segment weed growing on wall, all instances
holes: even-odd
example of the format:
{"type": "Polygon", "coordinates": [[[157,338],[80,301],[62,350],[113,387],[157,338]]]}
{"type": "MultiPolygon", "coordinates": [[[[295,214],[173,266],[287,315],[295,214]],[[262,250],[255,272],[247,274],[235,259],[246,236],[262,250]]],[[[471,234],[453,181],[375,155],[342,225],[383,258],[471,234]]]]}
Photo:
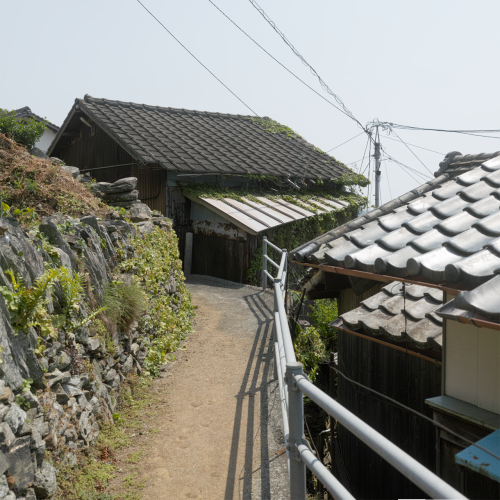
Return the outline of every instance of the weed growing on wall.
{"type": "MultiPolygon", "coordinates": [[[[338,317],[338,309],[336,299],[321,299],[315,301],[309,308],[309,316],[312,322],[312,326],[303,328],[296,324],[296,335],[294,344],[297,360],[304,364],[304,370],[312,381],[314,381],[320,366],[324,362],[328,361],[329,352],[335,352],[337,349],[337,330],[328,325],[338,317]]],[[[300,293],[291,291],[291,296],[294,301],[299,300],[300,293]]]]}
{"type": "Polygon", "coordinates": [[[133,272],[138,276],[142,287],[149,297],[149,303],[146,314],[142,315],[139,325],[142,332],[148,336],[152,342],[145,363],[146,369],[154,376],[158,375],[160,366],[164,363],[166,356],[179,348],[181,342],[192,330],[191,321],[194,316],[194,309],[191,304],[190,295],[184,283],[185,278],[182,271],[178,248],[178,238],[173,231],[166,232],[157,228],[148,235],[136,237],[132,242],[135,250],[135,257],[121,264],[121,269],[126,272],[133,272]],[[176,292],[172,293],[175,279],[176,292]]]}

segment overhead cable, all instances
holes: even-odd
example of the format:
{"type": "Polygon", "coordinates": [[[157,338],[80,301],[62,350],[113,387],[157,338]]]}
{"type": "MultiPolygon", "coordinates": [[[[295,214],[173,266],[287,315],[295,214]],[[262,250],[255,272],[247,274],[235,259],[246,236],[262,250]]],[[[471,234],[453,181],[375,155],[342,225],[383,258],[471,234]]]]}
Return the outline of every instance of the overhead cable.
{"type": "Polygon", "coordinates": [[[255,0],[248,0],[253,6],[262,16],[293,52],[302,62],[306,66],[308,67],[313,75],[317,77],[322,88],[330,95],[331,95],[342,109],[344,114],[345,114],[354,121],[367,133],[369,133],[364,126],[360,123],[346,106],[338,95],[333,92],[309,63],[304,58],[293,45],[279,29],[260,6],[259,6],[255,0]]]}
{"type": "MultiPolygon", "coordinates": [[[[437,151],[426,148],[407,142],[405,143],[409,145],[420,149],[421,149],[438,154],[439,155],[445,156],[445,153],[437,152],[437,151]]],[[[397,142],[401,142],[400,140],[387,136],[383,136],[384,139],[388,139],[397,142]]]]}
{"type": "Polygon", "coordinates": [[[401,129],[417,131],[429,131],[449,133],[455,133],[468,135],[489,138],[500,139],[500,137],[494,136],[484,135],[482,134],[489,133],[500,133],[500,129],[498,130],[462,130],[430,128],[418,127],[397,124],[390,122],[380,122],[380,125],[392,128],[396,128],[401,129]]]}
{"type": "Polygon", "coordinates": [[[406,147],[417,159],[432,176],[432,172],[429,169],[420,159],[411,149],[399,136],[393,129],[392,131],[396,136],[406,147]]]}
{"type": "Polygon", "coordinates": [[[364,131],[359,134],[358,134],[350,139],[327,151],[325,152],[327,153],[336,149],[343,145],[364,134],[365,133],[364,131]]]}
{"type": "Polygon", "coordinates": [[[235,97],[248,109],[255,115],[260,116],[251,108],[239,97],[225,84],[206,66],[184,45],[180,41],[179,39],[174,36],[172,32],[168,30],[164,24],[139,0],[137,1],[173,38],[203,67],[220,83],[235,97]]]}
{"type": "Polygon", "coordinates": [[[222,14],[247,37],[262,50],[270,57],[287,71],[293,76],[316,94],[321,98],[334,107],[338,110],[350,117],[345,111],[327,99],[313,88],[294,73],[290,69],[285,66],[254,39],[247,33],[237,24],[224,12],[211,0],[207,0],[222,14]]]}

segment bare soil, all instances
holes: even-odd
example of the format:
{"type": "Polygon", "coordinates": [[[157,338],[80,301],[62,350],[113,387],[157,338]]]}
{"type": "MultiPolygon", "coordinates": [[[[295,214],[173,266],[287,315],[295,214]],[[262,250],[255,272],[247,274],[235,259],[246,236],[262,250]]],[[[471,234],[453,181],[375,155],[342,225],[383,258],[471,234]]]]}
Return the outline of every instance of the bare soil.
{"type": "Polygon", "coordinates": [[[272,294],[256,288],[207,277],[191,276],[188,282],[194,305],[198,306],[194,333],[185,341],[186,350],[176,353],[177,360],[169,364],[165,376],[155,382],[156,401],[151,405],[151,411],[144,415],[144,431],[133,438],[134,446],[117,453],[118,466],[123,470],[113,481],[109,491],[119,498],[170,499],[279,499],[288,497],[286,459],[281,428],[278,387],[273,375],[273,352],[271,340],[272,294]]]}

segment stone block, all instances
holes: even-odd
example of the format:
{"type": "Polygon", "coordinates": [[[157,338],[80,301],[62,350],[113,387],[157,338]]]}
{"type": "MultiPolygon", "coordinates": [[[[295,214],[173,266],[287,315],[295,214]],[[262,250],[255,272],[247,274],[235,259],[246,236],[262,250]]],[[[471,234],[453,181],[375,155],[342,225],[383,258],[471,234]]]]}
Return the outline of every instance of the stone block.
{"type": "Polygon", "coordinates": [[[31,440],[29,436],[18,438],[12,446],[7,456],[9,473],[14,480],[14,485],[13,489],[18,495],[29,487],[33,485],[35,471],[33,465],[30,448],[31,440]]]}

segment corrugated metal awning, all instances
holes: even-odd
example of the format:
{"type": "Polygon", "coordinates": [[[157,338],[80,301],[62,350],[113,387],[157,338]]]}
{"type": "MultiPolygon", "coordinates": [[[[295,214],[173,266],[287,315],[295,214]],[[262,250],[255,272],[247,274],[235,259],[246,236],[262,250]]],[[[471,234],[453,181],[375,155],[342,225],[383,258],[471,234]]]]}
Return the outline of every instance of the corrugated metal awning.
{"type": "Polygon", "coordinates": [[[329,200],[321,197],[320,202],[313,200],[306,202],[298,200],[302,206],[299,206],[278,196],[274,196],[272,200],[262,196],[255,196],[253,201],[242,196],[241,201],[229,198],[219,199],[200,197],[194,197],[188,193],[183,193],[187,198],[206,207],[246,232],[250,234],[256,235],[266,230],[305,218],[311,217],[317,214],[340,210],[348,206],[348,202],[341,200],[329,200]]]}

